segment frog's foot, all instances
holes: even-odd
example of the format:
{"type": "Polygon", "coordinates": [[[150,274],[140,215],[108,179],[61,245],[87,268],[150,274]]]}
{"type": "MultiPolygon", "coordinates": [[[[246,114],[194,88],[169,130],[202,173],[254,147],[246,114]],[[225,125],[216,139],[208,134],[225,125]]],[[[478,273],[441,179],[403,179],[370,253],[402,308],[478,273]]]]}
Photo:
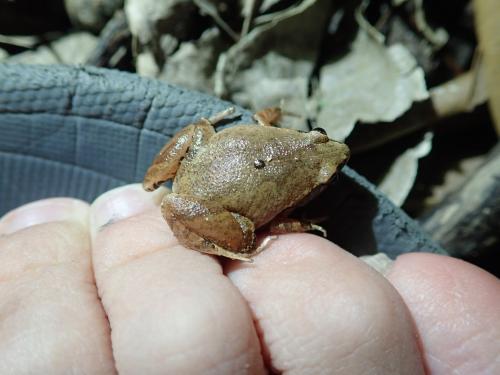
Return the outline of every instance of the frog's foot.
{"type": "Polygon", "coordinates": [[[179,242],[189,248],[210,254],[217,255],[239,260],[250,261],[252,251],[255,247],[255,239],[253,222],[241,215],[226,210],[219,204],[188,195],[171,193],[165,196],[162,205],[162,213],[179,242]]]}
{"type": "MultiPolygon", "coordinates": [[[[269,243],[277,239],[279,237],[276,235],[269,235],[264,238],[264,239],[258,246],[256,249],[246,255],[250,258],[253,258],[268,247],[269,243]]],[[[254,261],[252,260],[250,259],[250,261],[254,261]]]]}
{"type": "Polygon", "coordinates": [[[322,227],[318,225],[308,222],[301,221],[297,219],[289,218],[276,218],[269,223],[269,232],[272,234],[298,233],[312,231],[319,231],[326,239],[327,235],[326,230],[322,227]]]}
{"type": "Polygon", "coordinates": [[[254,256],[253,254],[247,255],[242,254],[238,254],[226,249],[220,247],[212,243],[211,242],[208,246],[202,249],[195,249],[204,253],[218,256],[222,256],[234,260],[238,260],[252,263],[253,261],[252,257],[254,256]]]}
{"type": "Polygon", "coordinates": [[[254,120],[261,126],[273,126],[278,124],[282,117],[282,111],[280,107],[270,107],[262,110],[258,112],[253,115],[254,120]]]}

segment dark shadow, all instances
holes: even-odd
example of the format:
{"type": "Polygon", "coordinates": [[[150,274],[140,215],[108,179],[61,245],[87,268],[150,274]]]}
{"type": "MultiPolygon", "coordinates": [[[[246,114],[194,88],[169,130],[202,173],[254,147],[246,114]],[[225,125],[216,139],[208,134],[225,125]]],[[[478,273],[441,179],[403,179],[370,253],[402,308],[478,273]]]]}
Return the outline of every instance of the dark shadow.
{"type": "Polygon", "coordinates": [[[373,230],[374,219],[378,212],[378,201],[372,193],[348,176],[341,174],[338,179],[317,197],[304,207],[298,209],[293,216],[299,217],[317,222],[327,230],[328,239],[356,255],[363,255],[376,253],[378,247],[373,230]]]}

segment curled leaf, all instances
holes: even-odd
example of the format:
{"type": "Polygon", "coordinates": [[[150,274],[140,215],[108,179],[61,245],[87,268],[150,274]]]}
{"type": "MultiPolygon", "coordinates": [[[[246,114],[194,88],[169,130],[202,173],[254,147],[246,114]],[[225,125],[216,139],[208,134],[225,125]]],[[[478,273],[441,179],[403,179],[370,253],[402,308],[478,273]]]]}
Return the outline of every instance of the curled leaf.
{"type": "Polygon", "coordinates": [[[396,159],[378,187],[384,193],[389,197],[393,203],[399,206],[403,204],[412,188],[418,171],[418,160],[431,152],[433,134],[429,132],[424,135],[423,140],[416,146],[407,150],[396,159]]]}
{"type": "Polygon", "coordinates": [[[343,140],[349,135],[357,121],[368,123],[383,121],[392,121],[409,109],[413,102],[425,100],[428,96],[422,68],[418,67],[414,58],[403,45],[396,44],[386,48],[379,40],[373,39],[365,30],[360,29],[349,53],[341,59],[325,65],[320,72],[320,84],[314,99],[318,104],[317,124],[326,130],[333,138],[343,140]]]}

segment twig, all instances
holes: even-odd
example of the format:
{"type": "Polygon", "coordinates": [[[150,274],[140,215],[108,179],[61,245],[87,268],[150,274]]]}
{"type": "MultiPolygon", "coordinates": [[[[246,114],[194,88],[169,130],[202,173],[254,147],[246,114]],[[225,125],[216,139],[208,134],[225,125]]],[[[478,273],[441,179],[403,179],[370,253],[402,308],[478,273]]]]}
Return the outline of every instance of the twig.
{"type": "Polygon", "coordinates": [[[210,16],[220,28],[226,32],[234,41],[239,41],[239,36],[220,16],[217,10],[214,5],[209,3],[208,1],[202,0],[194,0],[194,2],[198,7],[201,11],[210,16]]]}
{"type": "Polygon", "coordinates": [[[240,37],[241,38],[248,34],[249,31],[252,25],[253,20],[255,12],[255,9],[261,4],[262,0],[246,0],[244,6],[243,12],[244,16],[244,20],[240,37]]]}

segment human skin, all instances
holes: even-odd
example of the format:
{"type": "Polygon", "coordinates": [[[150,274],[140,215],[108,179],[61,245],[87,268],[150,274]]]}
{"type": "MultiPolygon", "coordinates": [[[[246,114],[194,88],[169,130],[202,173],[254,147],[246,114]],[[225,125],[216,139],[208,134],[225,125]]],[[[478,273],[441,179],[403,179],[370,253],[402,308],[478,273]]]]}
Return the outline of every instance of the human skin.
{"type": "Polygon", "coordinates": [[[136,184],[107,192],[90,205],[74,199],[62,198],[43,200],[18,208],[0,219],[0,374],[50,373],[135,374],[258,374],[270,372],[292,374],[500,374],[500,280],[477,267],[449,257],[420,253],[400,256],[383,275],[329,241],[310,234],[281,235],[250,263],[218,259],[180,246],[161,216],[158,206],[164,192],[146,193],[136,184]]]}

